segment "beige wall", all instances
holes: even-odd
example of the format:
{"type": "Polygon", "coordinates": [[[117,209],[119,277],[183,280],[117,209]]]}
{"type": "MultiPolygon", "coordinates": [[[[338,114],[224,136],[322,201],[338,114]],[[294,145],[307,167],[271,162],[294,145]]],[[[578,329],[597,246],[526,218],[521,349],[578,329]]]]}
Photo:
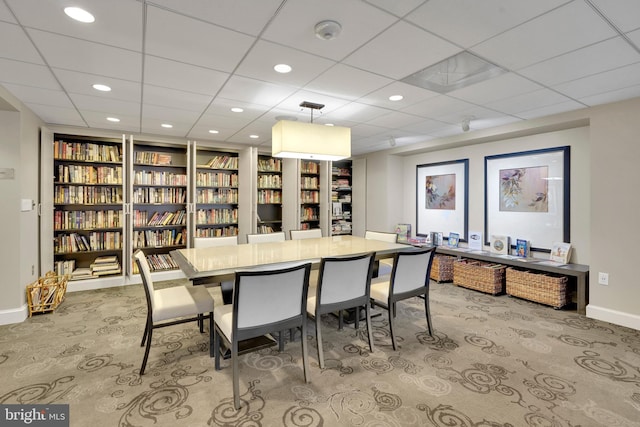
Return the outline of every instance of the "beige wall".
{"type": "Polygon", "coordinates": [[[632,244],[620,242],[617,237],[622,236],[625,242],[640,242],[639,201],[637,197],[640,182],[640,97],[631,100],[465,134],[364,156],[368,165],[368,185],[386,183],[385,191],[367,191],[367,229],[382,224],[390,228],[395,222],[410,222],[415,230],[415,165],[468,158],[470,182],[469,195],[469,230],[484,230],[484,156],[566,145],[571,145],[571,241],[575,248],[574,262],[590,265],[589,296],[587,316],[634,328],[640,330],[640,285],[632,257],[635,253],[632,244]],[[397,176],[383,159],[386,154],[402,159],[402,175],[397,176]],[[598,272],[609,272],[609,286],[598,285],[598,272]],[[402,206],[402,217],[396,220],[390,209],[402,206]],[[385,205],[387,209],[379,208],[381,213],[374,213],[371,209],[385,205]],[[398,206],[398,193],[402,193],[402,201],[398,206]],[[374,159],[373,167],[369,167],[369,161],[374,159]]]}

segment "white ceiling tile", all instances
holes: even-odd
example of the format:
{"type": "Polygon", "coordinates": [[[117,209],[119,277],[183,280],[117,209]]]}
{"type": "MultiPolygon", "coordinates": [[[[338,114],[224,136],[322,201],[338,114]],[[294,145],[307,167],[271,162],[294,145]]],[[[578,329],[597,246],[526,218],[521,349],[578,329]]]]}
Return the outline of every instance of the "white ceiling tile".
{"type": "Polygon", "coordinates": [[[37,30],[28,30],[29,34],[38,46],[40,51],[49,65],[55,68],[68,69],[82,72],[134,81],[139,81],[141,77],[141,67],[142,55],[133,51],[108,46],[64,36],[57,35],[37,30]]]}
{"type": "Polygon", "coordinates": [[[63,90],[56,90],[19,85],[9,84],[4,84],[3,86],[24,103],[35,103],[39,104],[73,109],[74,107],[69,98],[63,90]]]}
{"type": "Polygon", "coordinates": [[[493,117],[478,119],[471,120],[470,125],[470,130],[473,131],[473,130],[486,129],[504,125],[508,124],[522,121],[522,119],[517,117],[509,116],[500,116],[498,117],[493,117]]]}
{"type": "Polygon", "coordinates": [[[342,64],[337,64],[307,85],[305,89],[325,94],[336,97],[343,97],[346,99],[355,100],[372,92],[390,84],[392,80],[387,78],[342,64]]]}
{"type": "Polygon", "coordinates": [[[179,90],[189,92],[213,95],[217,93],[228,78],[229,74],[202,67],[146,55],[145,60],[144,79],[145,83],[179,90]]]}
{"type": "Polygon", "coordinates": [[[295,48],[334,60],[340,60],[396,21],[397,18],[370,5],[358,1],[324,0],[311,2],[305,1],[292,1],[286,2],[263,35],[264,39],[295,48]],[[333,20],[339,22],[342,27],[342,31],[338,38],[329,41],[319,39],[314,32],[315,25],[324,20],[333,20]]]}
{"type": "Polygon", "coordinates": [[[147,54],[227,72],[233,71],[255,40],[254,38],[246,35],[194,19],[168,12],[159,8],[149,6],[147,13],[147,24],[145,45],[147,54]]]}
{"type": "Polygon", "coordinates": [[[214,2],[207,0],[148,0],[147,3],[161,6],[197,19],[202,20],[237,31],[256,36],[262,31],[265,24],[274,14],[282,2],[281,0],[244,0],[240,3],[236,0],[218,0],[214,2]]]}
{"type": "Polygon", "coordinates": [[[11,41],[10,43],[4,42],[0,44],[0,57],[38,64],[45,64],[37,51],[20,26],[12,24],[0,22],[0,40],[7,41],[11,41]]]}
{"type": "Polygon", "coordinates": [[[143,25],[142,15],[143,3],[129,0],[89,1],[75,2],[74,6],[81,6],[94,15],[96,22],[89,24],[78,22],[68,17],[63,9],[71,2],[31,0],[7,0],[11,8],[15,13],[20,23],[25,27],[36,28],[49,32],[65,35],[94,42],[141,52],[142,48],[141,38],[143,25]]]}
{"type": "Polygon", "coordinates": [[[636,45],[634,46],[640,49],[640,30],[636,30],[628,33],[625,35],[636,45]]]}
{"type": "Polygon", "coordinates": [[[613,102],[632,98],[640,96],[640,84],[634,86],[626,87],[623,89],[615,90],[590,96],[584,97],[579,99],[579,101],[589,106],[591,106],[613,102]]]}
{"type": "Polygon", "coordinates": [[[484,104],[522,94],[540,89],[541,86],[527,79],[512,73],[506,73],[491,79],[447,93],[446,95],[473,103],[484,104]]]}
{"type": "Polygon", "coordinates": [[[614,91],[640,84],[640,63],[636,63],[628,66],[590,76],[554,86],[554,89],[572,98],[577,99],[583,98],[607,92],[614,91]]]}
{"type": "Polygon", "coordinates": [[[570,101],[561,103],[548,106],[519,113],[518,116],[524,119],[533,119],[561,113],[576,110],[584,107],[580,104],[574,101],[570,101]]]}
{"type": "Polygon", "coordinates": [[[542,0],[526,2],[518,2],[499,0],[484,0],[480,2],[472,0],[460,0],[453,2],[446,0],[430,0],[407,16],[408,20],[465,48],[470,47],[500,33],[523,23],[564,3],[569,0],[542,0]]]}
{"type": "Polygon", "coordinates": [[[138,115],[140,112],[140,103],[138,102],[125,101],[114,99],[107,99],[100,96],[96,96],[77,94],[69,94],[72,101],[79,110],[86,110],[107,113],[111,115],[123,114],[128,115],[138,115]]]}
{"type": "Polygon", "coordinates": [[[450,112],[447,114],[439,114],[437,119],[444,122],[456,125],[461,126],[462,121],[468,118],[475,119],[482,119],[495,118],[498,113],[492,110],[479,106],[472,106],[468,108],[450,112]]]}
{"type": "Polygon", "coordinates": [[[612,37],[616,35],[613,29],[598,16],[591,8],[581,1],[573,1],[568,4],[501,34],[487,41],[473,47],[472,51],[478,55],[510,70],[516,70],[553,57],[612,37]]]}
{"type": "Polygon", "coordinates": [[[226,99],[242,101],[247,103],[266,106],[277,105],[286,99],[296,91],[296,87],[278,85],[245,77],[235,76],[230,79],[220,92],[219,96],[226,99]]]}
{"type": "Polygon", "coordinates": [[[0,83],[11,83],[28,86],[59,90],[60,86],[46,66],[27,63],[19,61],[14,61],[0,58],[0,83]]]}
{"type": "Polygon", "coordinates": [[[570,99],[550,89],[543,88],[532,92],[522,94],[509,98],[487,103],[485,107],[508,114],[516,114],[525,111],[544,107],[570,101],[570,99]]]}
{"type": "Polygon", "coordinates": [[[376,6],[382,9],[399,17],[403,17],[416,8],[428,0],[405,0],[401,1],[393,0],[364,0],[368,3],[376,6]]]}
{"type": "Polygon", "coordinates": [[[549,86],[576,79],[637,62],[640,62],[640,53],[634,49],[624,40],[620,37],[616,37],[533,65],[520,70],[518,73],[549,86]],[[599,58],[595,62],[593,58],[599,58]]]}
{"type": "Polygon", "coordinates": [[[461,111],[464,111],[474,107],[474,105],[461,100],[459,100],[443,95],[442,95],[417,103],[401,110],[405,112],[427,118],[436,119],[461,111]]]}
{"type": "Polygon", "coordinates": [[[310,118],[310,110],[305,108],[300,107],[300,103],[305,102],[311,102],[321,104],[325,106],[319,113],[314,115],[314,117],[320,117],[324,114],[329,113],[351,102],[343,98],[338,98],[325,94],[305,90],[301,90],[293,94],[288,98],[276,106],[276,109],[283,112],[283,114],[288,111],[292,113],[301,113],[310,118]]]}
{"type": "Polygon", "coordinates": [[[13,15],[4,2],[0,2],[0,21],[11,23],[17,23],[13,15]]]}
{"type": "Polygon", "coordinates": [[[115,99],[125,101],[140,102],[141,92],[141,83],[108,77],[98,76],[90,74],[58,69],[52,69],[55,75],[66,92],[70,93],[101,97],[108,99],[115,99]],[[112,91],[106,92],[98,91],[92,87],[95,84],[104,84],[111,87],[112,91]]]}
{"type": "Polygon", "coordinates": [[[170,122],[174,126],[171,128],[165,128],[160,126],[168,121],[161,119],[144,115],[142,121],[141,132],[153,135],[158,135],[164,137],[185,137],[189,130],[190,124],[184,123],[170,122]]]}
{"type": "Polygon", "coordinates": [[[115,114],[108,115],[102,112],[98,112],[83,110],[82,112],[82,116],[91,127],[101,129],[107,129],[130,132],[140,132],[140,115],[135,115],[115,114]],[[107,117],[114,117],[114,116],[120,120],[119,122],[112,122],[107,120],[107,117]]]}
{"type": "Polygon", "coordinates": [[[392,109],[401,109],[413,104],[438,96],[440,94],[402,82],[396,81],[378,90],[372,92],[358,99],[358,102],[386,107],[392,109]],[[392,101],[388,98],[393,95],[402,95],[403,99],[399,101],[392,101]]]}
{"type": "Polygon", "coordinates": [[[403,127],[407,131],[415,134],[428,135],[444,127],[449,127],[450,125],[441,121],[434,120],[430,119],[423,119],[423,120],[414,124],[403,127]]]}
{"type": "Polygon", "coordinates": [[[370,138],[374,136],[378,135],[386,131],[385,127],[376,126],[373,124],[362,123],[357,125],[349,126],[351,130],[352,141],[366,138],[370,138]]]}
{"type": "Polygon", "coordinates": [[[238,126],[243,127],[260,116],[264,113],[264,107],[240,101],[221,98],[216,98],[204,113],[205,116],[223,117],[226,123],[238,127],[238,126]],[[235,107],[241,108],[245,111],[237,113],[230,110],[235,107]]]}
{"type": "Polygon", "coordinates": [[[620,30],[624,32],[640,28],[640,23],[637,18],[640,16],[640,3],[636,0],[617,0],[613,1],[609,0],[590,0],[599,10],[602,13],[620,30]]]}
{"type": "Polygon", "coordinates": [[[279,84],[295,86],[303,86],[315,78],[320,74],[335,64],[335,61],[323,58],[295,49],[264,41],[259,41],[251,50],[236,70],[237,74],[244,76],[279,84]],[[289,73],[284,74],[276,72],[273,67],[277,64],[289,64],[293,70],[289,73]]]}
{"type": "Polygon", "coordinates": [[[79,114],[76,109],[31,103],[24,104],[47,124],[55,124],[71,126],[86,127],[88,126],[79,114]]]}
{"type": "Polygon", "coordinates": [[[146,84],[143,89],[143,98],[144,104],[166,107],[171,107],[176,109],[192,111],[202,113],[206,108],[213,98],[212,96],[180,91],[172,89],[150,85],[146,84]]]}
{"type": "Polygon", "coordinates": [[[360,103],[352,102],[327,114],[322,117],[325,121],[337,125],[341,125],[341,121],[368,122],[375,124],[375,119],[383,116],[389,113],[389,110],[378,107],[360,103]]]}
{"type": "MultiPolygon", "coordinates": [[[[142,107],[142,111],[143,117],[146,117],[159,120],[165,123],[172,124],[175,128],[178,124],[182,128],[187,127],[187,130],[193,125],[203,112],[197,111],[183,110],[165,106],[153,105],[146,103],[142,107]]],[[[183,134],[186,135],[186,130],[183,134]]]]}
{"type": "Polygon", "coordinates": [[[363,70],[375,70],[379,74],[396,79],[400,79],[412,74],[453,55],[461,51],[459,47],[410,24],[403,22],[398,22],[352,54],[347,57],[343,62],[363,70]],[[379,52],[387,52],[380,56],[379,52]]]}
{"type": "Polygon", "coordinates": [[[370,123],[383,127],[390,128],[403,127],[412,125],[423,121],[425,119],[414,115],[407,114],[402,112],[397,112],[393,111],[370,120],[370,123]]]}

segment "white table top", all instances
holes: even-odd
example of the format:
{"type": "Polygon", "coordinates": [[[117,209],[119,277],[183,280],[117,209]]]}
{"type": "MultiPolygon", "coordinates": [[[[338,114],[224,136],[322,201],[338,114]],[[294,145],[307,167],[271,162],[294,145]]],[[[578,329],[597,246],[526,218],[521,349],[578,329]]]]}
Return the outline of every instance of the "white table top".
{"type": "Polygon", "coordinates": [[[282,262],[307,261],[318,264],[323,257],[341,256],[375,252],[377,258],[391,255],[396,252],[411,249],[411,246],[352,236],[334,236],[320,238],[297,240],[288,240],[281,242],[270,242],[206,248],[197,248],[181,249],[171,252],[174,258],[188,278],[196,278],[229,274],[241,269],[282,262]]]}

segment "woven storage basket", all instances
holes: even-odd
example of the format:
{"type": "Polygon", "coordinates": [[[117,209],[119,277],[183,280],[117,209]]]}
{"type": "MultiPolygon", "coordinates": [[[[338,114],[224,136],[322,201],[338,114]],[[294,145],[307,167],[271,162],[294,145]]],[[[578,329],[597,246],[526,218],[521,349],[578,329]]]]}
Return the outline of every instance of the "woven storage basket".
{"type": "Polygon", "coordinates": [[[454,285],[476,290],[494,295],[501,294],[504,290],[505,266],[497,264],[493,264],[476,261],[467,260],[463,259],[454,261],[453,266],[453,281],[454,285]]]}
{"type": "Polygon", "coordinates": [[[451,256],[441,255],[436,255],[433,260],[431,269],[430,278],[438,282],[449,282],[453,281],[453,265],[456,258],[451,256]]]}
{"type": "Polygon", "coordinates": [[[68,276],[58,276],[52,271],[40,278],[35,282],[26,286],[26,293],[29,311],[29,316],[35,313],[43,313],[55,310],[64,299],[67,287],[68,276]]]}
{"type": "Polygon", "coordinates": [[[506,274],[506,290],[507,294],[551,306],[555,308],[560,308],[568,304],[569,300],[567,289],[568,278],[564,276],[547,273],[536,273],[524,270],[520,270],[513,268],[508,268],[506,274]]]}

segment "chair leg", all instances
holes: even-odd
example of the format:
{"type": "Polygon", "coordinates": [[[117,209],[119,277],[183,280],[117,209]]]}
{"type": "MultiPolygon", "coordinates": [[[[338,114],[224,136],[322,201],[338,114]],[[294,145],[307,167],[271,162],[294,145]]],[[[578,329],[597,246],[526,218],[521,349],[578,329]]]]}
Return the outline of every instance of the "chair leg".
{"type": "Polygon", "coordinates": [[[339,328],[337,329],[342,330],[343,328],[343,321],[344,323],[343,316],[343,310],[339,310],[338,315],[339,324],[339,328]]]}
{"type": "Polygon", "coordinates": [[[424,298],[425,305],[426,321],[427,319],[428,331],[430,336],[433,336],[432,329],[432,324],[430,311],[428,295],[425,295],[425,300],[424,298]]]}
{"type": "Polygon", "coordinates": [[[236,410],[240,410],[239,385],[239,375],[238,368],[239,370],[238,355],[238,343],[236,339],[233,339],[232,346],[231,356],[232,360],[233,378],[233,385],[234,405],[236,410]]]}
{"type": "MultiPolygon", "coordinates": [[[[285,332],[286,331],[279,331],[278,335],[279,351],[280,352],[284,352],[285,342],[284,344],[285,336],[284,338],[285,332]]],[[[291,334],[291,331],[290,332],[291,334]]]]}
{"type": "Polygon", "coordinates": [[[317,341],[318,357],[319,365],[321,369],[324,369],[323,346],[322,341],[321,330],[321,326],[320,315],[316,314],[315,321],[316,319],[316,333],[317,341]]]}
{"type": "Polygon", "coordinates": [[[153,327],[148,325],[147,324],[148,333],[146,334],[147,338],[145,351],[140,371],[140,375],[142,376],[144,374],[147,362],[151,344],[153,327]]]}
{"type": "Polygon", "coordinates": [[[394,302],[393,306],[390,305],[388,309],[389,319],[389,326],[392,343],[393,348],[394,352],[397,348],[394,331],[393,324],[393,319],[394,317],[392,313],[393,308],[391,307],[396,306],[394,302]]]}
{"type": "Polygon", "coordinates": [[[373,354],[374,350],[373,339],[371,323],[370,310],[369,304],[365,304],[366,323],[366,327],[367,329],[369,342],[370,350],[373,354]]]}
{"type": "Polygon", "coordinates": [[[198,319],[197,322],[199,326],[200,333],[203,333],[204,331],[204,316],[202,313],[198,315],[198,319]]]}
{"type": "Polygon", "coordinates": [[[306,319],[303,318],[303,322],[301,326],[301,338],[302,350],[303,366],[305,382],[308,383],[310,382],[309,368],[308,357],[308,352],[306,334],[306,319]]]}
{"type": "Polygon", "coordinates": [[[359,325],[360,311],[361,307],[356,307],[354,311],[354,327],[356,330],[359,329],[359,325]]]}
{"type": "Polygon", "coordinates": [[[213,336],[213,341],[215,361],[215,370],[220,370],[220,338],[218,330],[214,327],[213,336]]]}
{"type": "Polygon", "coordinates": [[[209,314],[209,320],[210,350],[210,357],[214,357],[214,329],[213,316],[213,312],[212,312],[210,313],[209,314]]]}
{"type": "Polygon", "coordinates": [[[147,338],[149,325],[148,324],[148,320],[147,320],[143,334],[143,335],[140,347],[141,345],[141,347],[145,345],[146,339],[147,338]]]}

